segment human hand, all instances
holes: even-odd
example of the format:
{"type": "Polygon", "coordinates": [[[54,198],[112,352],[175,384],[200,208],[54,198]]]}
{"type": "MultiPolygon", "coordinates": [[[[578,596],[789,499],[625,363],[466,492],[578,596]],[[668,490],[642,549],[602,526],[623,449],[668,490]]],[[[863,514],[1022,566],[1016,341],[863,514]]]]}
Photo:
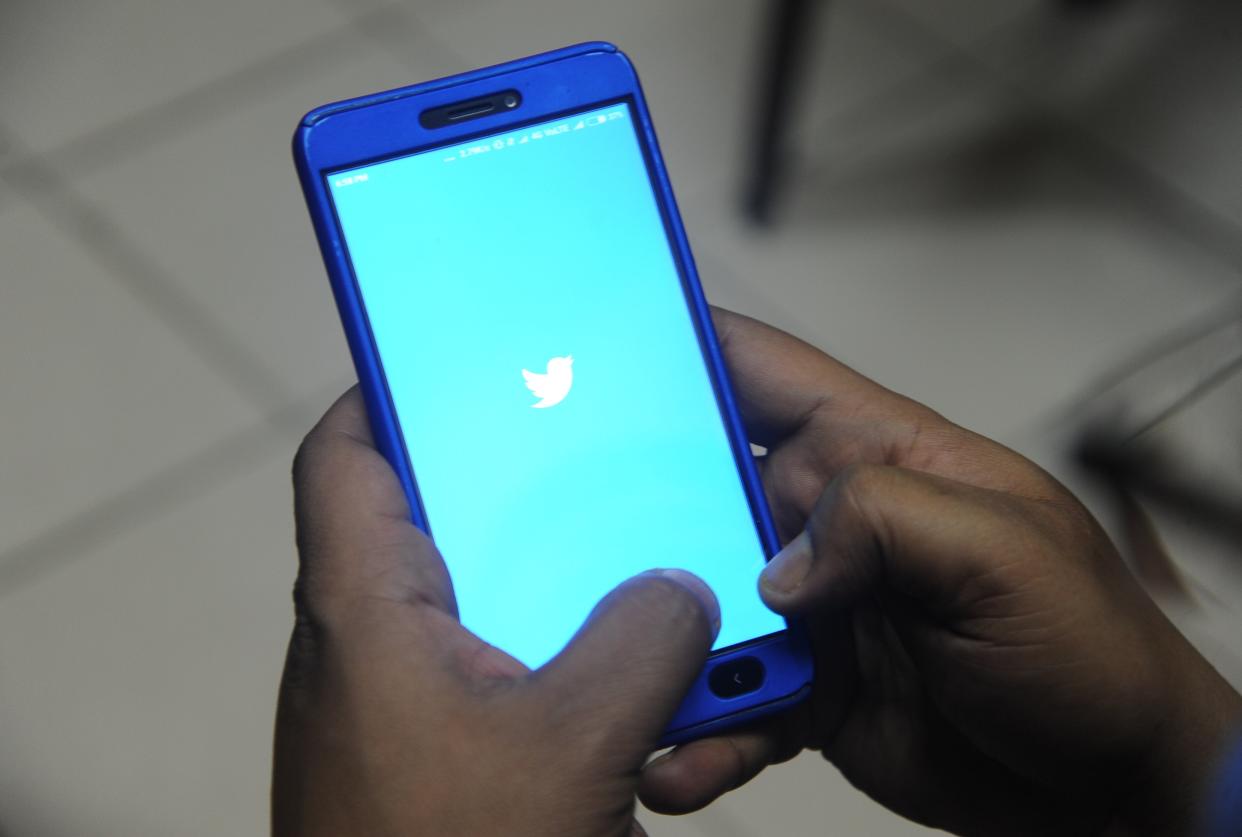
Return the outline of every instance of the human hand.
{"type": "Polygon", "coordinates": [[[783,716],[735,733],[685,744],[645,769],[639,796],[650,808],[671,814],[695,809],[805,748],[818,748],[852,783],[889,808],[919,822],[964,834],[1068,834],[1130,829],[1139,833],[1187,833],[1225,733],[1242,715],[1238,696],[1176,631],[1134,581],[1105,534],[1082,505],[1055,480],[1023,457],[873,383],[789,335],[727,311],[715,311],[716,325],[743,415],[754,441],[769,448],[761,463],[763,481],[786,547],[762,575],[761,594],[774,611],[804,620],[816,655],[816,684],[810,700],[783,716]]]}
{"type": "Polygon", "coordinates": [[[682,571],[652,571],[622,585],[600,603],[567,649],[534,673],[460,626],[448,574],[435,547],[410,521],[409,508],[396,476],[372,443],[361,398],[355,389],[339,400],[301,445],[294,470],[300,572],[295,589],[296,621],[280,690],[273,779],[273,832],[277,835],[548,835],[597,835],[642,833],[632,816],[639,771],[705,660],[720,623],[716,601],[704,583],[682,571]]]}

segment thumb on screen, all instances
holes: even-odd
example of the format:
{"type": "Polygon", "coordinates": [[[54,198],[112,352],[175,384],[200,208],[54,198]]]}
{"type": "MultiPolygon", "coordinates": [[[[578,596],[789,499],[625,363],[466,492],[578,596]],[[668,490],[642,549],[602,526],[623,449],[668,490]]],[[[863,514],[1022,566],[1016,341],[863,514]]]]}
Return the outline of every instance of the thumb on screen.
{"type": "Polygon", "coordinates": [[[546,705],[559,707],[577,736],[595,739],[598,745],[614,755],[635,760],[635,770],[654,747],[696,677],[701,673],[720,626],[720,611],[715,596],[705,582],[683,569],[651,570],[625,582],[604,597],[566,648],[532,677],[546,705]]]}

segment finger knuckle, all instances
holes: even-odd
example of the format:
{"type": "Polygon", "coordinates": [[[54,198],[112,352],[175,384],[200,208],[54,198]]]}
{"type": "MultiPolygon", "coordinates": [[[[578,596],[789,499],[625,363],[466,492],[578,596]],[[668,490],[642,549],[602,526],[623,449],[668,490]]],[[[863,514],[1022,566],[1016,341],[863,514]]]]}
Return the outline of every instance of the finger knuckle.
{"type": "Polygon", "coordinates": [[[325,607],[324,596],[321,589],[322,585],[317,584],[313,573],[300,572],[293,586],[293,598],[295,623],[306,635],[318,637],[323,634],[326,623],[325,615],[331,612],[331,608],[325,607]]]}
{"type": "Polygon", "coordinates": [[[310,602],[306,583],[300,576],[293,586],[294,624],[287,652],[284,680],[285,688],[301,688],[307,685],[316,667],[325,643],[326,635],[324,623],[317,617],[315,609],[310,602]]]}
{"type": "Polygon", "coordinates": [[[319,469],[327,442],[326,434],[322,427],[317,425],[305,434],[294,456],[292,467],[292,474],[295,486],[305,485],[319,469]]]}
{"type": "Polygon", "coordinates": [[[867,499],[880,490],[887,477],[888,469],[871,463],[853,463],[843,470],[838,479],[838,489],[842,496],[853,505],[865,505],[867,499]]]}
{"type": "Polygon", "coordinates": [[[886,497],[894,493],[896,473],[891,467],[859,462],[850,466],[841,473],[824,499],[825,504],[819,516],[818,531],[844,530],[870,532],[872,538],[883,539],[884,515],[878,510],[883,507],[886,497]]]}
{"type": "Polygon", "coordinates": [[[314,431],[310,432],[303,439],[295,453],[292,464],[292,477],[295,486],[302,484],[310,468],[309,460],[313,455],[313,443],[312,438],[314,431]]]}

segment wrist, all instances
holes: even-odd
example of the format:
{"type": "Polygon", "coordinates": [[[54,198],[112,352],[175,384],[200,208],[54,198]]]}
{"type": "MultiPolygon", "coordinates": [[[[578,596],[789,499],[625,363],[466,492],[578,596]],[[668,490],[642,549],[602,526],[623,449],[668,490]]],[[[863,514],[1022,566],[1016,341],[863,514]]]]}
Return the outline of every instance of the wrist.
{"type": "Polygon", "coordinates": [[[1198,835],[1204,833],[1204,816],[1221,763],[1242,725],[1242,697],[1180,635],[1176,638],[1186,646],[1179,655],[1183,664],[1171,667],[1167,709],[1150,745],[1137,765],[1130,782],[1118,801],[1115,819],[1117,833],[1136,835],[1198,835]]]}

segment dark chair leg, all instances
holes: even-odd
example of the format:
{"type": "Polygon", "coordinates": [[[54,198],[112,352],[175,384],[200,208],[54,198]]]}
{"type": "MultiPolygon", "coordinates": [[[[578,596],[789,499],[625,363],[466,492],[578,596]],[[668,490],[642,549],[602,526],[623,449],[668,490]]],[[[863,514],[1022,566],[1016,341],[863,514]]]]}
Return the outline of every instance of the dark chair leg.
{"type": "Polygon", "coordinates": [[[763,75],[753,111],[756,117],[752,149],[752,161],[745,189],[744,208],[747,215],[754,223],[765,224],[769,222],[782,175],[785,133],[815,10],[823,0],[778,0],[773,5],[760,71],[763,75]]]}

